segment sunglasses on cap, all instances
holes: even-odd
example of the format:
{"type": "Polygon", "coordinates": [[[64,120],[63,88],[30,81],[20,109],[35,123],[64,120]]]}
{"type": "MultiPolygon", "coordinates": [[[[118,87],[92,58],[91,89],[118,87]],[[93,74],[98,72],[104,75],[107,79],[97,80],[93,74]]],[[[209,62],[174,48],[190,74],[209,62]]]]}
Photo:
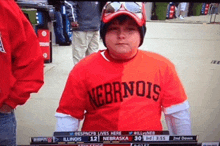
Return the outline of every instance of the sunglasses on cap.
{"type": "Polygon", "coordinates": [[[109,22],[114,18],[121,15],[127,15],[131,17],[136,21],[139,26],[143,26],[145,24],[146,20],[145,8],[143,3],[141,2],[107,2],[103,9],[102,14],[102,20],[104,23],[108,23],[109,22]]]}

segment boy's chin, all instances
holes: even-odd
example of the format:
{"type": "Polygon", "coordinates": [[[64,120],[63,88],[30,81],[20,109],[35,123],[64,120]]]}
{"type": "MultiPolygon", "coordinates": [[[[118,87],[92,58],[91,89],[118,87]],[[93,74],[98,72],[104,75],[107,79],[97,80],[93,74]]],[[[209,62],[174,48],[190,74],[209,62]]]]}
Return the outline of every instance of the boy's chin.
{"type": "Polygon", "coordinates": [[[128,60],[134,57],[135,55],[136,54],[125,53],[121,53],[116,56],[117,58],[115,59],[120,60],[128,60]]]}

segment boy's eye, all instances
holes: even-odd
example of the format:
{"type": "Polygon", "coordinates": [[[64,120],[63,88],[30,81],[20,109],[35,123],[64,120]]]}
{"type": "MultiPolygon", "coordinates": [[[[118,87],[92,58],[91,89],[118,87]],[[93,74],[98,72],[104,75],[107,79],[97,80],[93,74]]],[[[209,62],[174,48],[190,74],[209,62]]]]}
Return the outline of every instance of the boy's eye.
{"type": "Polygon", "coordinates": [[[133,31],[131,30],[135,30],[135,28],[128,28],[128,30],[133,31]]]}
{"type": "Polygon", "coordinates": [[[111,27],[107,30],[117,30],[117,27],[111,27]]]}
{"type": "Polygon", "coordinates": [[[136,28],[134,27],[128,27],[127,29],[131,31],[134,30],[136,30],[136,28]]]}

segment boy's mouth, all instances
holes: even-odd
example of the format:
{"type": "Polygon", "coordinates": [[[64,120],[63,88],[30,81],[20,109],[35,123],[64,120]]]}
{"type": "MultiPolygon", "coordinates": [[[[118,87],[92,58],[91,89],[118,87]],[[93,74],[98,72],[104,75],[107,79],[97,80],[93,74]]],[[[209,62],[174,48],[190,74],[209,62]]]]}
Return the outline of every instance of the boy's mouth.
{"type": "Polygon", "coordinates": [[[128,45],[125,43],[116,43],[116,45],[128,45]]]}

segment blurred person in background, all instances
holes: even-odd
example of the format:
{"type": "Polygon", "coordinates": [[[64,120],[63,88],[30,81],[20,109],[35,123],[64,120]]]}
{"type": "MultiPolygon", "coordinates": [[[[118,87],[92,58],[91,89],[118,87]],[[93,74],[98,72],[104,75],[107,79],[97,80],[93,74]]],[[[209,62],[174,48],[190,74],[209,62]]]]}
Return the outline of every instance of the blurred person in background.
{"type": "Polygon", "coordinates": [[[210,6],[211,14],[218,14],[219,3],[211,3],[210,6]]]}
{"type": "Polygon", "coordinates": [[[73,60],[74,65],[80,61],[83,58],[88,55],[98,51],[99,47],[100,36],[99,32],[100,26],[101,21],[100,20],[101,15],[100,6],[100,2],[96,1],[79,1],[65,0],[65,5],[67,8],[67,14],[71,23],[72,28],[73,32],[72,48],[72,52],[73,60]]]}
{"type": "Polygon", "coordinates": [[[211,3],[210,6],[209,14],[211,14],[210,21],[211,22],[215,22],[216,16],[217,14],[218,16],[218,13],[219,3],[211,3]],[[212,15],[214,15],[214,21],[212,21],[212,15]]]}
{"type": "Polygon", "coordinates": [[[23,105],[30,98],[30,94],[38,92],[44,82],[43,77],[43,73],[44,61],[41,49],[39,45],[39,41],[33,28],[29,21],[20,9],[14,0],[0,0],[0,60],[0,145],[8,145],[6,146],[16,145],[16,118],[14,112],[15,108],[19,105],[23,105]]]}
{"type": "Polygon", "coordinates": [[[186,11],[187,3],[186,2],[182,2],[179,4],[180,10],[179,19],[184,19],[184,18],[186,11]]]}

